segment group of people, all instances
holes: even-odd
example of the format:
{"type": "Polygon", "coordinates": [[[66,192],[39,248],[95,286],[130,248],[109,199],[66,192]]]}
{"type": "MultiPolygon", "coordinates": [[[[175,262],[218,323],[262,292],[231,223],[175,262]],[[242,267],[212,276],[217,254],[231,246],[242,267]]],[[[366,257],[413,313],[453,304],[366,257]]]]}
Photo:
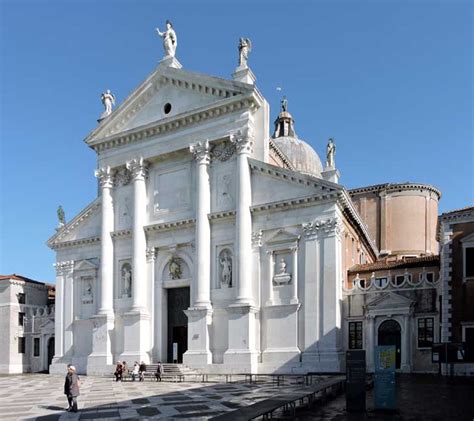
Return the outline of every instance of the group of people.
{"type": "MultiPolygon", "coordinates": [[[[116,381],[123,381],[124,375],[126,378],[129,374],[134,382],[138,377],[139,381],[144,381],[145,373],[147,370],[146,364],[142,361],[141,363],[135,362],[132,370],[129,370],[126,361],[118,361],[116,364],[116,368],[114,373],[116,381]]],[[[161,362],[159,362],[155,374],[156,381],[161,381],[163,370],[161,362]]]]}

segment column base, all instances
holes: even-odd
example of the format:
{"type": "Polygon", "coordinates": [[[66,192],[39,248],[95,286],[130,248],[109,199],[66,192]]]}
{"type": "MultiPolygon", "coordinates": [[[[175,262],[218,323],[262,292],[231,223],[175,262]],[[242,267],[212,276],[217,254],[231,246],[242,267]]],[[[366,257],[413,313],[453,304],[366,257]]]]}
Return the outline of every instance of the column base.
{"type": "Polygon", "coordinates": [[[124,332],[124,351],[120,356],[120,360],[125,360],[130,364],[135,361],[149,363],[150,361],[150,316],[147,312],[139,311],[131,311],[123,314],[124,332]]]}
{"type": "Polygon", "coordinates": [[[194,307],[184,311],[188,319],[188,349],[183,356],[183,363],[192,367],[201,367],[212,363],[212,353],[210,352],[209,335],[209,327],[212,323],[212,309],[205,307],[194,307]]]}
{"type": "Polygon", "coordinates": [[[87,363],[87,371],[89,374],[89,365],[94,372],[96,366],[98,368],[113,365],[112,342],[114,327],[114,316],[108,312],[103,314],[100,314],[90,317],[93,326],[92,341],[92,353],[88,356],[87,363]]]}
{"type": "Polygon", "coordinates": [[[234,370],[240,370],[245,373],[256,373],[260,353],[256,350],[255,343],[255,315],[259,309],[251,305],[234,303],[227,308],[229,324],[228,333],[229,337],[228,341],[229,345],[227,350],[224,354],[224,364],[234,370]]]}
{"type": "Polygon", "coordinates": [[[54,356],[52,360],[51,364],[49,367],[49,374],[61,374],[66,375],[67,373],[67,365],[71,363],[64,358],[65,357],[60,357],[54,356]]]}

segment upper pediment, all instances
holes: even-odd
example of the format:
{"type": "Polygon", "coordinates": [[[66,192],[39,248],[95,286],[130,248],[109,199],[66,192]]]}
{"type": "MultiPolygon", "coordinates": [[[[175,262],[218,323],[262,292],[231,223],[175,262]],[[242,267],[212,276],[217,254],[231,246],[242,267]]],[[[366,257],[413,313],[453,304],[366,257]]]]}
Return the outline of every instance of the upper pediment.
{"type": "Polygon", "coordinates": [[[415,303],[415,301],[411,299],[396,293],[390,292],[385,292],[380,294],[379,294],[370,301],[368,302],[367,307],[368,310],[385,309],[390,309],[404,307],[409,307],[415,303]]]}
{"type": "Polygon", "coordinates": [[[254,91],[254,86],[243,83],[209,76],[165,66],[158,66],[139,87],[134,90],[120,105],[93,130],[85,140],[87,144],[93,147],[103,139],[107,139],[142,128],[147,128],[151,125],[162,123],[166,124],[177,119],[182,116],[210,108],[216,105],[230,103],[254,91]]]}
{"type": "Polygon", "coordinates": [[[87,240],[92,243],[96,238],[100,236],[101,219],[100,216],[100,208],[101,198],[99,197],[91,203],[82,211],[64,226],[57,231],[48,241],[47,243],[49,247],[54,249],[68,244],[82,240],[87,240]]]}

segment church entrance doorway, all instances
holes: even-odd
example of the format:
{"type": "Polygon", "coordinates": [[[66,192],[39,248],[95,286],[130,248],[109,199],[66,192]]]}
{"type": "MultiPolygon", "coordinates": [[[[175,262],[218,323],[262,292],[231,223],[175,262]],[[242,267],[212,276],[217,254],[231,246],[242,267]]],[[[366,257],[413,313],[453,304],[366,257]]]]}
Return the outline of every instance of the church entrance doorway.
{"type": "Polygon", "coordinates": [[[378,345],[394,345],[396,349],[396,369],[399,369],[401,364],[401,329],[399,323],[394,320],[387,320],[382,323],[379,327],[378,332],[378,345]]]}
{"type": "Polygon", "coordinates": [[[190,305],[190,287],[184,287],[182,288],[172,288],[167,290],[168,296],[167,310],[168,312],[168,330],[167,353],[167,361],[170,363],[182,363],[183,355],[187,350],[187,327],[188,321],[184,311],[188,309],[190,305]]]}
{"type": "Polygon", "coordinates": [[[54,356],[55,348],[55,341],[54,337],[52,337],[48,340],[47,349],[47,367],[46,369],[49,373],[49,368],[52,362],[54,356]]]}

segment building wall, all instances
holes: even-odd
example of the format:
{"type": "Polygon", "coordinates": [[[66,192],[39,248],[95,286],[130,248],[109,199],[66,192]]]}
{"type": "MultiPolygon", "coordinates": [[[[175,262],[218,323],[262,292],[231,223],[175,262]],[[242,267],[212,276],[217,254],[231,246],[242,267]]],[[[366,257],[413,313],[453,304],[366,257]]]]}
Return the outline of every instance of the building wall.
{"type": "Polygon", "coordinates": [[[468,222],[452,224],[451,249],[451,289],[452,309],[451,313],[452,321],[452,342],[462,342],[462,327],[461,323],[464,321],[474,322],[474,281],[463,282],[464,261],[462,240],[470,235],[474,233],[474,221],[468,222]]]}
{"type": "Polygon", "coordinates": [[[439,193],[429,186],[405,184],[387,184],[383,185],[357,189],[350,191],[351,196],[357,210],[368,227],[369,233],[376,243],[382,255],[397,256],[417,256],[438,254],[438,246],[436,234],[439,193]]]}

